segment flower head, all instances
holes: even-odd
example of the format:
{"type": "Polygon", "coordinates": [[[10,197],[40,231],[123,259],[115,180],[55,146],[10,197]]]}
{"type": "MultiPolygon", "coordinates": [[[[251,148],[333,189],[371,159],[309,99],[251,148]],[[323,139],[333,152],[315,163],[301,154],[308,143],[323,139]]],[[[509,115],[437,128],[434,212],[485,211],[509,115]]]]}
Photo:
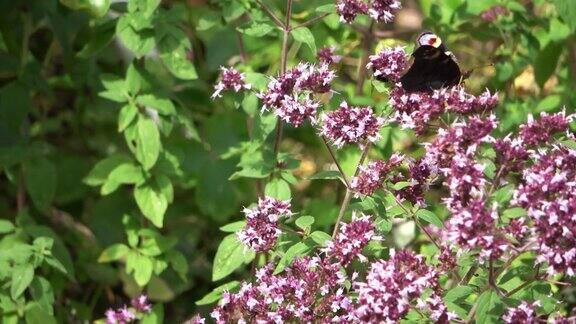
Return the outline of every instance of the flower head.
{"type": "Polygon", "coordinates": [[[373,114],[372,109],[368,107],[349,107],[347,103],[343,102],[337,110],[325,113],[321,117],[323,124],[321,134],[333,142],[334,145],[340,148],[347,144],[353,143],[360,144],[367,140],[373,142],[380,138],[379,131],[384,122],[384,119],[373,114]]]}
{"type": "Polygon", "coordinates": [[[538,145],[546,142],[556,133],[566,130],[569,124],[574,117],[573,115],[566,116],[565,111],[554,114],[541,113],[540,118],[535,120],[532,115],[529,115],[527,123],[520,126],[520,137],[525,144],[529,145],[538,145]]]}
{"type": "Polygon", "coordinates": [[[336,7],[337,12],[340,16],[340,21],[347,23],[352,23],[358,14],[368,14],[368,5],[362,0],[338,0],[336,7]]]}
{"type": "Polygon", "coordinates": [[[308,99],[298,100],[298,98],[293,96],[285,96],[281,102],[280,107],[274,111],[274,114],[279,117],[284,121],[294,126],[295,127],[299,127],[306,119],[310,119],[314,124],[317,110],[319,103],[312,101],[314,100],[308,99]]]}
{"type": "Polygon", "coordinates": [[[531,304],[524,301],[522,301],[520,305],[517,307],[508,308],[507,312],[502,317],[503,323],[512,324],[518,324],[537,323],[537,318],[535,310],[541,304],[537,301],[531,304]]]}
{"type": "Polygon", "coordinates": [[[327,257],[332,260],[337,260],[340,265],[345,266],[349,264],[354,258],[358,257],[362,261],[366,261],[366,259],[361,253],[363,248],[367,245],[370,240],[379,240],[381,238],[375,234],[375,227],[369,216],[363,215],[357,216],[359,215],[354,214],[350,223],[343,223],[341,228],[335,239],[328,241],[325,247],[322,251],[326,253],[327,257]]]}
{"type": "Polygon", "coordinates": [[[401,4],[399,0],[373,0],[370,7],[369,11],[369,15],[378,22],[382,22],[387,23],[392,21],[394,17],[394,13],[401,8],[401,4]]]}
{"type": "Polygon", "coordinates": [[[486,22],[491,23],[495,21],[498,17],[506,14],[509,12],[507,8],[501,5],[497,5],[492,7],[481,13],[480,18],[486,22]]]}
{"type": "Polygon", "coordinates": [[[391,170],[402,162],[403,156],[397,154],[393,154],[388,161],[379,160],[370,162],[365,166],[360,166],[358,175],[352,178],[351,183],[351,189],[355,191],[357,196],[362,195],[370,196],[379,188],[380,188],[391,170]]]}
{"type": "Polygon", "coordinates": [[[262,252],[270,250],[275,244],[277,239],[281,233],[278,227],[278,221],[283,217],[288,217],[292,215],[289,202],[280,201],[269,197],[264,198],[260,198],[256,207],[251,209],[246,208],[244,211],[247,221],[246,227],[237,233],[238,238],[246,245],[258,252],[262,252]]]}
{"type": "Polygon", "coordinates": [[[548,273],[552,274],[559,273],[564,273],[569,276],[576,276],[576,224],[576,174],[576,150],[560,147],[556,147],[549,151],[542,151],[534,154],[535,164],[524,171],[521,183],[514,194],[513,203],[526,209],[528,217],[534,222],[537,239],[539,244],[537,262],[547,262],[549,266],[548,273]]]}
{"type": "Polygon", "coordinates": [[[369,62],[366,67],[373,70],[373,75],[378,79],[385,81],[391,80],[395,82],[399,80],[404,70],[406,69],[408,62],[406,53],[403,47],[398,46],[393,48],[387,48],[381,51],[378,54],[369,56],[369,62]]]}
{"type": "Polygon", "coordinates": [[[251,85],[246,83],[244,74],[231,67],[229,68],[221,67],[221,75],[220,80],[215,86],[215,90],[211,98],[221,97],[221,92],[225,90],[232,90],[236,92],[240,92],[242,90],[247,90],[251,89],[251,85]]]}
{"type": "Polygon", "coordinates": [[[325,47],[318,50],[317,54],[317,58],[320,63],[329,65],[332,64],[336,64],[340,62],[342,58],[340,55],[335,54],[336,49],[333,45],[332,47],[325,47]]]}
{"type": "Polygon", "coordinates": [[[144,313],[148,313],[151,311],[152,307],[148,299],[148,296],[144,295],[140,295],[132,300],[131,304],[137,312],[144,313]]]}
{"type": "Polygon", "coordinates": [[[438,289],[438,273],[431,267],[425,264],[424,258],[409,251],[396,252],[391,250],[390,259],[386,261],[382,260],[372,263],[368,272],[365,282],[353,282],[353,288],[358,294],[358,298],[355,315],[360,322],[398,322],[408,313],[414,301],[420,297],[425,289],[438,289]]]}

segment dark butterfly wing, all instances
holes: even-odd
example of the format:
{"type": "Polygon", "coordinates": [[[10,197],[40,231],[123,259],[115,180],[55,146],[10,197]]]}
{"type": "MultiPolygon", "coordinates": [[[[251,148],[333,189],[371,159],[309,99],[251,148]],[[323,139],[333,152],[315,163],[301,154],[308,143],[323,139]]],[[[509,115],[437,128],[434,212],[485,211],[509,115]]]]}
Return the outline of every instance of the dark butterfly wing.
{"type": "Polygon", "coordinates": [[[414,62],[406,73],[402,76],[400,80],[405,91],[409,92],[426,91],[454,86],[458,84],[462,75],[459,67],[452,55],[448,54],[442,49],[424,45],[418,48],[414,53],[414,62]]]}

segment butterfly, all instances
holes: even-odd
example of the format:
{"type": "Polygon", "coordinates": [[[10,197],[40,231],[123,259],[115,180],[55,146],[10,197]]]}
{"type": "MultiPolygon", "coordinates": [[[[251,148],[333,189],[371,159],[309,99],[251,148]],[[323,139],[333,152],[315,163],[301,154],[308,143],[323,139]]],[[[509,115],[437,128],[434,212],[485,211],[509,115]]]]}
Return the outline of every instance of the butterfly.
{"type": "Polygon", "coordinates": [[[403,89],[408,92],[420,92],[449,87],[458,85],[465,76],[462,73],[454,55],[447,50],[440,37],[430,32],[424,32],[418,37],[417,42],[418,46],[412,54],[414,59],[412,64],[408,70],[400,79],[403,89]]]}

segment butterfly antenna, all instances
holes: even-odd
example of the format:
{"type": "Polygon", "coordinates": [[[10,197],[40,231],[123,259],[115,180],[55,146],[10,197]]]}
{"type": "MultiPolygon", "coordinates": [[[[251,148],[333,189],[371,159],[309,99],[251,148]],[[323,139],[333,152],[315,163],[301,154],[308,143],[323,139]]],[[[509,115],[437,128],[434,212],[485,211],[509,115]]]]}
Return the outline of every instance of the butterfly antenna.
{"type": "Polygon", "coordinates": [[[496,65],[492,62],[485,64],[476,66],[470,69],[463,72],[460,79],[460,83],[461,83],[465,80],[468,79],[475,70],[486,67],[492,66],[496,65]]]}

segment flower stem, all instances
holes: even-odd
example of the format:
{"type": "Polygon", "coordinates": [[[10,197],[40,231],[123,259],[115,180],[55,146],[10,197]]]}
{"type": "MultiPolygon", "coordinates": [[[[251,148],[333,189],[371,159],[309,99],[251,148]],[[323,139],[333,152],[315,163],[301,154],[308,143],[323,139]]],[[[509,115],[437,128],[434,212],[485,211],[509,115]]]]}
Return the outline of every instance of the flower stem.
{"type": "Polygon", "coordinates": [[[373,33],[374,25],[374,21],[372,21],[366,33],[365,32],[362,44],[362,49],[363,51],[362,56],[359,62],[358,68],[356,88],[356,94],[358,95],[362,94],[363,87],[366,76],[366,70],[367,72],[366,66],[371,50],[374,39],[373,33]]]}
{"type": "MultiPolygon", "coordinates": [[[[352,197],[352,189],[348,186],[346,190],[346,193],[344,198],[337,218],[332,236],[334,238],[338,232],[340,223],[349,205],[350,201],[352,197]]],[[[367,141],[355,171],[354,176],[358,175],[360,168],[363,164],[368,154],[370,147],[370,142],[367,141]]]]}
{"type": "Polygon", "coordinates": [[[285,25],[284,24],[270,9],[259,0],[255,0],[261,8],[274,22],[277,26],[283,29],[285,29],[285,25]]]}
{"type": "MultiPolygon", "coordinates": [[[[283,37],[281,53],[281,59],[280,74],[285,74],[287,67],[288,43],[291,30],[290,23],[292,12],[292,0],[287,0],[286,16],[285,23],[282,24],[283,30],[283,37]]],[[[274,160],[277,160],[278,153],[280,148],[280,143],[282,139],[283,127],[283,123],[280,117],[278,117],[277,120],[275,140],[274,147],[274,160]]]]}
{"type": "Polygon", "coordinates": [[[334,152],[332,148],[328,142],[325,136],[321,136],[322,139],[333,161],[336,165],[339,171],[346,186],[346,188],[350,188],[350,185],[346,176],[340,164],[337,160],[334,152]]]}

